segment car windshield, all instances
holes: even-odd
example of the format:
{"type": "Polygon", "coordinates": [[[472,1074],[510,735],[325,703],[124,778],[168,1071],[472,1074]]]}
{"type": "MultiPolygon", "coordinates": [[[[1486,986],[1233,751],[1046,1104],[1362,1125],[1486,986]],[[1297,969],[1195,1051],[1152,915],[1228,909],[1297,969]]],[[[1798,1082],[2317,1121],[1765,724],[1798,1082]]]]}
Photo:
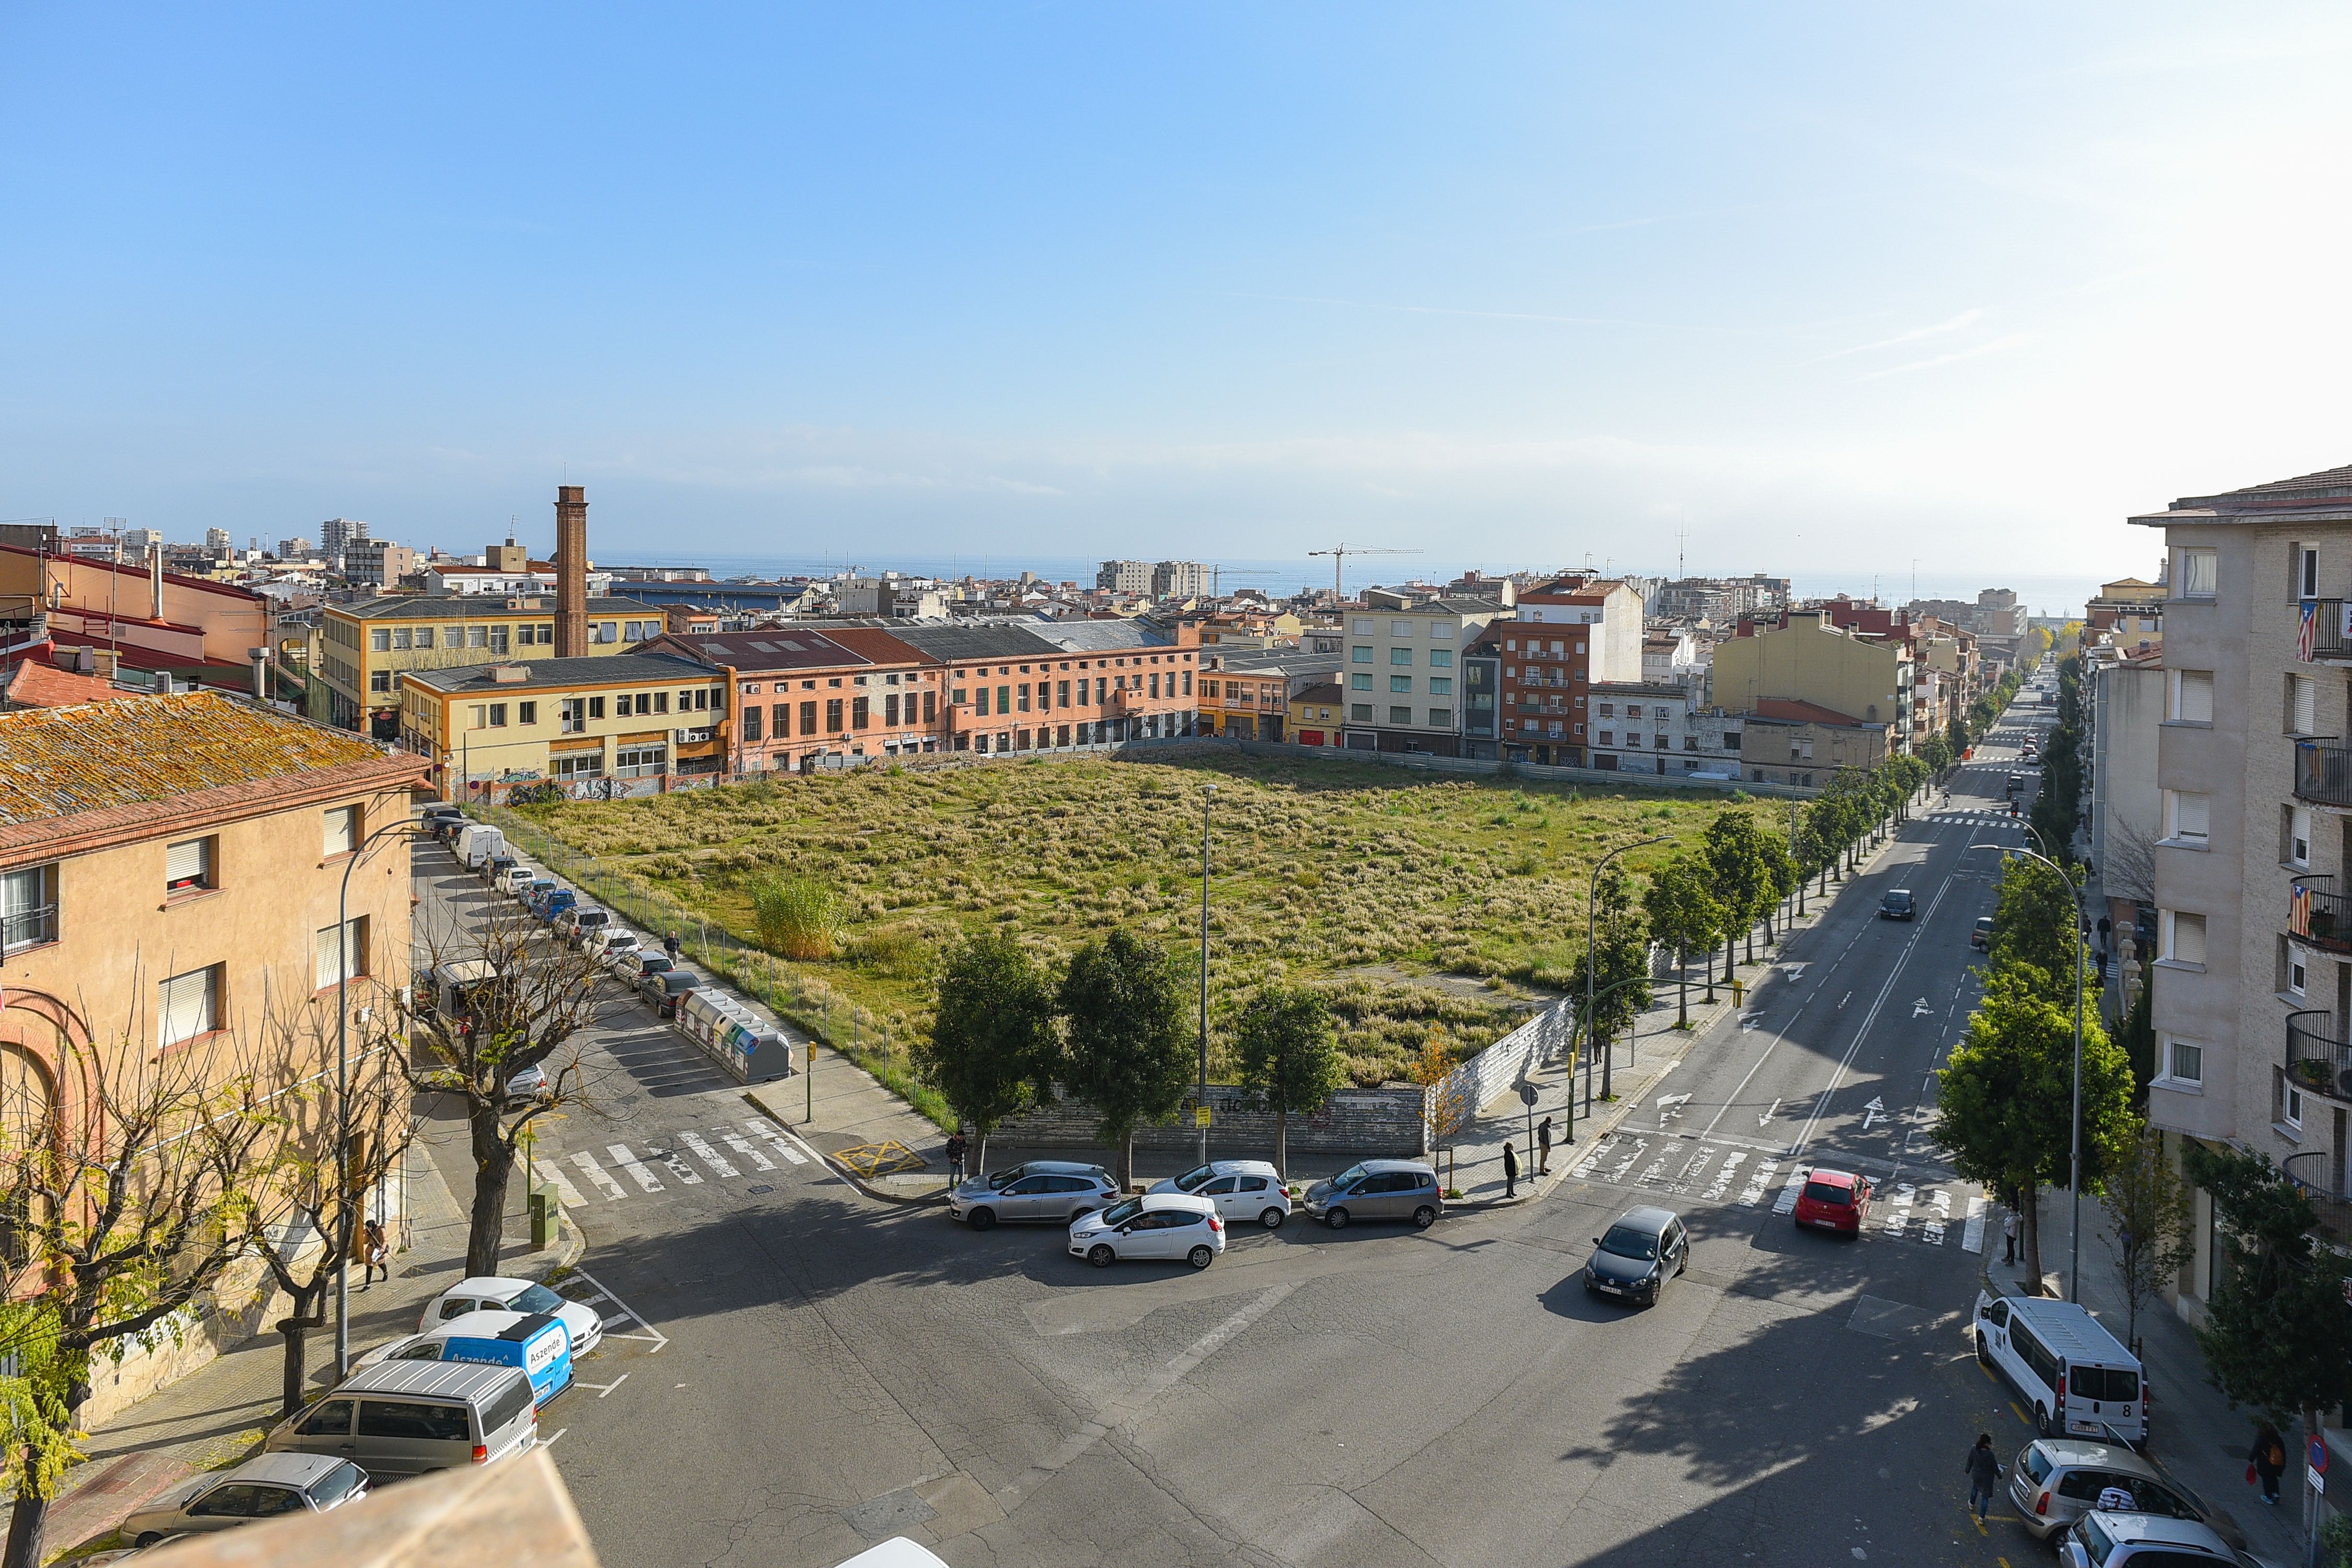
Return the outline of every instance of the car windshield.
{"type": "Polygon", "coordinates": [[[635,960],[641,973],[649,974],[664,973],[675,967],[667,956],[648,952],[638,954],[635,960]]]}
{"type": "Polygon", "coordinates": [[[352,1462],[344,1461],[308,1489],[315,1507],[322,1510],[335,1506],[347,1499],[357,1489],[364,1489],[364,1474],[352,1462]]]}
{"type": "Polygon", "coordinates": [[[2095,1516],[2085,1515],[2078,1526],[2081,1542],[2092,1568],[2102,1568],[2115,1551],[2116,1544],[2113,1539],[2098,1523],[2095,1516]]]}
{"type": "Polygon", "coordinates": [[[1331,1185],[1334,1189],[1348,1188],[1365,1174],[1365,1169],[1361,1164],[1352,1165],[1330,1179],[1331,1185]]]}
{"type": "Polygon", "coordinates": [[[1099,1217],[1102,1223],[1110,1226],[1122,1225],[1140,1212],[1143,1206],[1140,1197],[1129,1197],[1103,1211],[1099,1217]]]}
{"type": "Polygon", "coordinates": [[[555,1314],[565,1303],[564,1298],[544,1286],[533,1283],[508,1301],[508,1310],[528,1314],[555,1314]]]}
{"type": "Polygon", "coordinates": [[[1213,1165],[1202,1165],[1174,1178],[1173,1184],[1180,1191],[1189,1194],[1212,1178],[1216,1173],[1213,1165]]]}
{"type": "Polygon", "coordinates": [[[1026,1166],[1016,1166],[996,1173],[987,1178],[987,1184],[991,1190],[1003,1190],[1006,1185],[1028,1173],[1026,1166]]]}
{"type": "Polygon", "coordinates": [[[1619,1225],[1612,1227],[1600,1243],[1602,1250],[1618,1256],[1642,1260],[1654,1260],[1657,1256],[1658,1238],[1656,1235],[1628,1225],[1619,1225]]]}
{"type": "Polygon", "coordinates": [[[2046,1480],[2055,1466],[2048,1455],[2039,1444],[2028,1446],[2024,1452],[2022,1468],[2034,1485],[2038,1486],[2046,1480]]]}

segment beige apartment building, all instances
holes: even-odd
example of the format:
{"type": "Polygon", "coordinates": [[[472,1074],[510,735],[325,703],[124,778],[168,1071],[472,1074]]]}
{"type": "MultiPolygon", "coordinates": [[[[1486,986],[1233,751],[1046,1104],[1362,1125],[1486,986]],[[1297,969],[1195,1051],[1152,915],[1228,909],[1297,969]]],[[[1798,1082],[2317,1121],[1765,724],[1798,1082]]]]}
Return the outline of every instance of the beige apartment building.
{"type": "MultiPolygon", "coordinates": [[[[2152,856],[2158,947],[2149,967],[2158,1058],[2148,1117],[2168,1135],[2263,1152],[2317,1196],[2334,1234],[2347,1235],[2347,1118],[2352,1118],[2352,751],[2341,738],[2352,733],[2352,468],[2190,499],[2131,521],[2164,531],[2168,593],[2162,605],[2163,709],[2157,746],[2157,838],[2152,856]]],[[[2198,1254],[2178,1283],[2182,1315],[2200,1321],[2221,1266],[2209,1199],[2197,1195],[2198,1254]]]]}
{"type": "Polygon", "coordinates": [[[728,670],[676,655],[631,652],[606,658],[544,658],[456,668],[404,671],[401,679],[402,743],[431,763],[435,783],[455,798],[506,800],[516,785],[559,784],[574,796],[662,794],[675,775],[715,774],[725,771],[729,740],[728,670]]]}
{"type": "MultiPolygon", "coordinates": [[[[331,1053],[336,1008],[377,1005],[407,977],[411,911],[408,853],[397,834],[367,842],[380,827],[409,822],[422,764],[352,736],[209,692],[142,695],[0,714],[0,1120],[9,1139],[70,1136],[97,1111],[75,1054],[110,1052],[117,1082],[137,1082],[138,1064],[184,1053],[214,1052],[234,1068],[232,1046],[257,1044],[266,1026],[297,1026],[296,1043],[331,1053]]],[[[185,1339],[100,1365],[97,1416],[213,1353],[220,1318],[208,1312],[185,1339]]]]}
{"type": "Polygon", "coordinates": [[[1792,611],[1785,626],[1765,629],[1742,622],[1741,634],[1716,645],[1712,690],[1715,703],[1730,711],[1756,711],[1759,703],[1769,699],[1791,700],[1838,714],[1857,724],[1890,726],[1896,750],[1908,750],[1912,741],[1913,667],[1909,650],[1901,640],[1853,633],[1837,627],[1826,612],[1792,611]]]}
{"type": "MultiPolygon", "coordinates": [[[[322,608],[314,670],[330,692],[330,721],[389,742],[400,735],[400,676],[404,671],[480,667],[518,656],[551,658],[555,651],[556,595],[551,592],[507,596],[476,594],[400,595],[322,608]]],[[[665,613],[631,599],[600,598],[588,600],[587,643],[590,656],[612,655],[667,631],[665,613]]]]}
{"type": "Polygon", "coordinates": [[[1348,655],[1340,674],[1348,697],[1342,744],[1350,749],[1461,755],[1459,654],[1488,622],[1506,613],[1498,599],[1421,597],[1375,588],[1366,592],[1367,608],[1348,611],[1348,655]]]}

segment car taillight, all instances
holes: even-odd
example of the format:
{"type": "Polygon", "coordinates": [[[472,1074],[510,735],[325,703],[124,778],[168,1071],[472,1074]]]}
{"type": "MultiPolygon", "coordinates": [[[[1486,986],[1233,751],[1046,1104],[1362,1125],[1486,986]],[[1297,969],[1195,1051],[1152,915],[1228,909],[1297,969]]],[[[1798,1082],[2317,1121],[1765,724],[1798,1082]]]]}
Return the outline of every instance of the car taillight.
{"type": "Polygon", "coordinates": [[[1213,1215],[1208,1217],[1208,1227],[1213,1232],[1221,1232],[1223,1228],[1222,1219],[1218,1216],[1213,1215]]]}
{"type": "Polygon", "coordinates": [[[2047,1516],[2050,1493],[2045,1490],[2039,1495],[2035,1506],[2036,1516],[2047,1516]]]}
{"type": "Polygon", "coordinates": [[[485,1463],[488,1457],[488,1450],[485,1445],[475,1445],[472,1449],[471,1459],[474,1463],[485,1463]]]}

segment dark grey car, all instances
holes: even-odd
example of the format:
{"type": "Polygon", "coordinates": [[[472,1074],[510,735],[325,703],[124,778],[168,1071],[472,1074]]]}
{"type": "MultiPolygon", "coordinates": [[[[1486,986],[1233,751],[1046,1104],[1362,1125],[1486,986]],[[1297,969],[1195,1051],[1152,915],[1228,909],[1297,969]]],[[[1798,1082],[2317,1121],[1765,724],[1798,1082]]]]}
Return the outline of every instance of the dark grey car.
{"type": "Polygon", "coordinates": [[[1314,1184],[1307,1189],[1303,1205],[1307,1215],[1339,1229],[1356,1220],[1408,1220],[1418,1228],[1426,1228],[1444,1214],[1444,1198],[1433,1167],[1415,1160],[1375,1159],[1362,1161],[1329,1179],[1314,1184]]]}
{"type": "Polygon", "coordinates": [[[1669,1279],[1686,1270],[1689,1252],[1688,1235],[1677,1215],[1662,1207],[1645,1206],[1626,1211],[1602,1237],[1594,1238],[1596,1250],[1583,1270],[1583,1284],[1588,1293],[1655,1305],[1669,1279]]]}
{"type": "Polygon", "coordinates": [[[680,997],[703,987],[701,976],[681,969],[672,968],[644,974],[635,984],[639,994],[653,1005],[659,1016],[667,1018],[675,1016],[680,997]]]}

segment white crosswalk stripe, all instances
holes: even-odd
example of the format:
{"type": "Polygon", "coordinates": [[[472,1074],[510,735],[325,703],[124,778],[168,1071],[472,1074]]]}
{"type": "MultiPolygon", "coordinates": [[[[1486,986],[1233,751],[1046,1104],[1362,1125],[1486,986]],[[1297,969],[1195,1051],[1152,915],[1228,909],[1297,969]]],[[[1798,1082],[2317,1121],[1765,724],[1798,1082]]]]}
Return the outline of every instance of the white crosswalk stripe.
{"type": "Polygon", "coordinates": [[[559,1168],[547,1162],[534,1158],[531,1163],[542,1184],[555,1188],[560,1205],[574,1207],[584,1206],[584,1200],[559,1168]]]}
{"type": "Polygon", "coordinates": [[[607,1152],[637,1184],[645,1193],[658,1193],[665,1190],[663,1184],[636,1157],[625,1144],[608,1145],[607,1152]]]}
{"type": "Polygon", "coordinates": [[[740,1133],[729,1130],[719,1130],[718,1134],[729,1147],[760,1171],[771,1171],[775,1169],[774,1163],[762,1154],[740,1133]]]}
{"type": "Polygon", "coordinates": [[[1809,1172],[1803,1167],[1799,1167],[1790,1173],[1775,1203],[1772,1212],[1777,1215],[1792,1213],[1809,1172]]]}
{"type": "Polygon", "coordinates": [[[808,1163],[802,1153],[772,1125],[761,1120],[753,1120],[743,1124],[750,1131],[769,1142],[773,1152],[780,1154],[792,1164],[797,1166],[808,1163]]]}
{"type": "Polygon", "coordinates": [[[732,1178],[738,1175],[738,1171],[707,1142],[691,1131],[679,1133],[679,1141],[700,1161],[722,1178],[732,1178]]]}
{"type": "Polygon", "coordinates": [[[674,1151],[651,1151],[682,1184],[689,1186],[702,1184],[702,1177],[674,1151]]]}
{"type": "MultiPolygon", "coordinates": [[[[1706,1202],[1757,1208],[1772,1194],[1771,1213],[1780,1215],[1792,1215],[1811,1167],[1753,1149],[1703,1139],[1655,1138],[1619,1132],[1601,1140],[1570,1168],[1572,1178],[1597,1184],[1628,1187],[1660,1194],[1692,1195],[1706,1202]]],[[[1961,1184],[1948,1185],[1891,1181],[1879,1186],[1864,1232],[1871,1237],[1941,1247],[1958,1235],[1963,1250],[1981,1253],[1988,1200],[1961,1184]]]]}
{"type": "Polygon", "coordinates": [[[592,1184],[608,1200],[617,1201],[625,1196],[624,1188],[597,1163],[590,1153],[582,1152],[572,1155],[572,1163],[581,1169],[592,1184]]]}
{"type": "Polygon", "coordinates": [[[1962,1244],[1963,1251],[1980,1254],[1983,1250],[1989,1198],[1979,1194],[1969,1197],[1962,1244]]]}

